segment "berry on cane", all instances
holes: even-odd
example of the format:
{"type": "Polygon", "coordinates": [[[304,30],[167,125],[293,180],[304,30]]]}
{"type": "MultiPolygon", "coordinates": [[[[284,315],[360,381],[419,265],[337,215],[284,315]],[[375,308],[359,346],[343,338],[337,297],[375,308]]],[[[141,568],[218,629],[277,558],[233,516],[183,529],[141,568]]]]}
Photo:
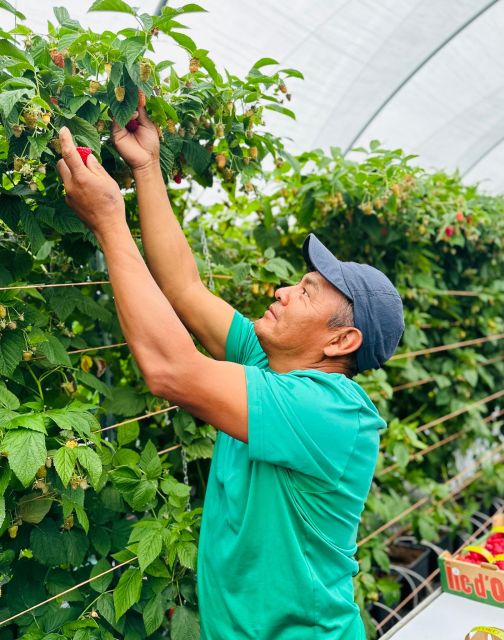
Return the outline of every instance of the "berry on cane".
{"type": "Polygon", "coordinates": [[[145,62],[141,62],[143,63],[140,63],[140,70],[139,77],[140,75],[140,80],[144,82],[147,82],[150,77],[151,73],[151,68],[149,64],[145,62]]]}
{"type": "Polygon", "coordinates": [[[76,149],[80,156],[84,164],[87,166],[87,161],[89,156],[92,152],[92,150],[88,147],[76,147],[76,149]]]}
{"type": "Polygon", "coordinates": [[[189,63],[189,69],[190,73],[195,73],[199,70],[201,65],[199,59],[195,57],[192,57],[189,63]]]}
{"type": "Polygon", "coordinates": [[[133,118],[126,125],[126,129],[130,132],[134,133],[138,129],[139,125],[139,121],[137,119],[133,118]]]}
{"type": "Polygon", "coordinates": [[[89,87],[88,89],[90,94],[92,95],[96,93],[96,92],[100,90],[101,86],[99,82],[95,80],[91,80],[89,83],[89,87]]]}
{"type": "Polygon", "coordinates": [[[62,68],[64,67],[64,57],[63,53],[57,51],[57,49],[51,49],[49,53],[50,56],[54,64],[59,67],[62,68]]]}

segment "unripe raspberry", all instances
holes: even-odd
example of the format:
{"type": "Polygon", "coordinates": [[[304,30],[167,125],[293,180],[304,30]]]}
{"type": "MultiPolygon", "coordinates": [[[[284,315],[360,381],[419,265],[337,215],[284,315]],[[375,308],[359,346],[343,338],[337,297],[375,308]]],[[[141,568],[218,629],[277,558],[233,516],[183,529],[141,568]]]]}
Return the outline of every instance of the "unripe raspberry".
{"type": "Polygon", "coordinates": [[[14,137],[19,138],[20,138],[23,133],[24,129],[23,125],[15,124],[14,126],[13,124],[12,130],[14,137]]]}
{"type": "Polygon", "coordinates": [[[51,49],[49,53],[50,56],[52,60],[55,65],[61,68],[64,68],[64,57],[63,53],[57,51],[57,49],[51,49]]]}
{"type": "Polygon", "coordinates": [[[54,138],[49,142],[49,145],[57,154],[61,155],[62,151],[61,144],[59,138],[54,138]]]}
{"type": "Polygon", "coordinates": [[[253,146],[249,148],[249,156],[252,160],[256,160],[258,156],[258,151],[257,147],[253,146]]]}
{"type": "Polygon", "coordinates": [[[225,129],[223,124],[222,123],[218,123],[216,127],[216,136],[220,138],[224,137],[225,133],[225,129]]]}
{"type": "Polygon", "coordinates": [[[26,126],[30,129],[35,129],[37,125],[39,113],[32,109],[28,109],[23,111],[23,115],[26,126]]]}
{"type": "Polygon", "coordinates": [[[287,86],[283,80],[281,80],[279,84],[279,88],[282,93],[287,94],[288,92],[287,86]]]}
{"type": "Polygon", "coordinates": [[[112,64],[108,62],[104,64],[104,68],[107,80],[110,78],[111,71],[112,67],[112,64]]]}
{"type": "Polygon", "coordinates": [[[7,324],[7,328],[10,330],[15,330],[17,327],[17,322],[15,321],[9,321],[7,324]]]}
{"type": "Polygon", "coordinates": [[[31,351],[23,351],[22,356],[22,360],[26,362],[27,362],[31,361],[33,356],[33,352],[31,351]]]}
{"type": "Polygon", "coordinates": [[[114,91],[115,97],[118,102],[123,102],[125,97],[125,87],[121,86],[117,86],[119,87],[115,87],[114,91]]]}
{"type": "Polygon", "coordinates": [[[227,160],[225,155],[221,153],[222,154],[217,154],[215,158],[216,164],[219,169],[224,169],[227,160]]]}
{"type": "Polygon", "coordinates": [[[192,57],[189,63],[189,69],[190,73],[196,73],[200,68],[200,61],[198,58],[192,57]]]}
{"type": "Polygon", "coordinates": [[[99,82],[95,80],[91,80],[89,83],[89,93],[92,95],[96,93],[96,92],[100,90],[101,86],[99,82]]]}
{"type": "Polygon", "coordinates": [[[140,71],[139,75],[141,81],[146,82],[149,80],[151,73],[151,68],[149,64],[145,62],[141,62],[143,63],[140,63],[140,71]]]}
{"type": "Polygon", "coordinates": [[[74,519],[73,514],[70,514],[70,515],[65,518],[64,517],[64,522],[63,527],[65,530],[69,530],[73,528],[74,524],[74,519]]]}
{"type": "Polygon", "coordinates": [[[9,526],[8,532],[11,539],[15,539],[17,535],[18,529],[19,528],[18,525],[14,525],[10,527],[9,526]]]}
{"type": "Polygon", "coordinates": [[[66,441],[65,446],[69,448],[74,448],[78,447],[78,444],[76,440],[74,439],[70,439],[66,441]]]}
{"type": "Polygon", "coordinates": [[[173,134],[177,133],[176,132],[176,128],[175,123],[172,119],[167,119],[166,124],[167,129],[168,133],[173,134]]]}
{"type": "Polygon", "coordinates": [[[45,478],[47,475],[47,469],[44,463],[37,471],[36,474],[37,479],[38,478],[45,478]]]}

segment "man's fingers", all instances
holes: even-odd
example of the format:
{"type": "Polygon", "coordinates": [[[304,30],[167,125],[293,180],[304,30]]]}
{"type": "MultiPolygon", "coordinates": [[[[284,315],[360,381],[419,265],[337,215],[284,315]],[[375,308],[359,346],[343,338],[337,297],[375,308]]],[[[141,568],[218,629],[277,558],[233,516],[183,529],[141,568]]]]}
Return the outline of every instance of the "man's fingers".
{"type": "Polygon", "coordinates": [[[81,158],[77,151],[70,132],[67,127],[62,127],[60,130],[59,137],[61,144],[63,158],[68,168],[72,174],[82,173],[85,168],[81,158]]]}
{"type": "Polygon", "coordinates": [[[70,170],[67,165],[64,159],[60,159],[57,163],[56,167],[59,174],[64,184],[68,184],[71,179],[72,175],[70,170]]]}
{"type": "Polygon", "coordinates": [[[146,125],[152,124],[152,123],[147,114],[146,109],[144,106],[138,106],[137,109],[137,118],[140,124],[145,126],[146,125]]]}
{"type": "Polygon", "coordinates": [[[92,154],[90,154],[87,161],[87,167],[93,174],[101,176],[105,175],[108,176],[108,173],[99,162],[96,157],[92,154]]]}

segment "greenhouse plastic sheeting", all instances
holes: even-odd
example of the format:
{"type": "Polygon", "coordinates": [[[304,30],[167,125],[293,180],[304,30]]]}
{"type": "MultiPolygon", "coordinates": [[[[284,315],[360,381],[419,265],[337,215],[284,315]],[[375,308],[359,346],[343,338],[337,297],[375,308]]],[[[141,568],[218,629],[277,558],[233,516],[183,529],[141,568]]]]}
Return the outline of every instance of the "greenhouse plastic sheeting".
{"type": "MultiPolygon", "coordinates": [[[[258,2],[239,0],[199,0],[208,13],[183,16],[198,46],[209,50],[218,67],[242,75],[262,56],[274,57],[283,67],[298,68],[305,76],[305,81],[290,78],[288,85],[293,98],[285,104],[296,112],[297,121],[275,114],[268,114],[268,126],[289,139],[287,148],[294,152],[320,147],[338,146],[347,152],[351,146],[367,145],[373,139],[378,139],[388,148],[400,147],[420,156],[418,162],[424,166],[452,170],[459,169],[468,181],[482,181],[483,187],[492,192],[504,192],[504,87],[500,65],[504,52],[504,1],[500,0],[334,0],[265,0],[258,2]]],[[[135,23],[130,16],[105,12],[86,14],[92,0],[77,3],[67,0],[10,0],[28,19],[28,24],[38,31],[45,31],[46,20],[54,20],[52,6],[66,6],[73,17],[95,29],[117,29],[135,23]]],[[[186,55],[160,34],[155,57],[173,60],[181,73],[186,65],[186,55]]],[[[155,12],[159,0],[133,0],[130,4],[140,6],[143,12],[155,12]]],[[[6,12],[0,12],[2,27],[12,27],[13,19],[6,12]]]]}

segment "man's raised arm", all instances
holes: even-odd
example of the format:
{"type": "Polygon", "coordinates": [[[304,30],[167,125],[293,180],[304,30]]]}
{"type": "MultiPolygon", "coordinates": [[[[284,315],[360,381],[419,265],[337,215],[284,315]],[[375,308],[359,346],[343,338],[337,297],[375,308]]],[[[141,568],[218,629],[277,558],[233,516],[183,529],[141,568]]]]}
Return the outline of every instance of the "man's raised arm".
{"type": "Polygon", "coordinates": [[[141,232],[146,261],[152,275],[185,326],[201,343],[215,359],[225,359],[225,343],[234,312],[229,304],[209,291],[202,282],[190,247],[171,207],[162,176],[159,161],[159,137],[155,126],[148,118],[144,107],[138,109],[139,126],[133,133],[113,123],[113,141],[119,153],[132,169],[135,178],[140,216],[141,232]]]}

